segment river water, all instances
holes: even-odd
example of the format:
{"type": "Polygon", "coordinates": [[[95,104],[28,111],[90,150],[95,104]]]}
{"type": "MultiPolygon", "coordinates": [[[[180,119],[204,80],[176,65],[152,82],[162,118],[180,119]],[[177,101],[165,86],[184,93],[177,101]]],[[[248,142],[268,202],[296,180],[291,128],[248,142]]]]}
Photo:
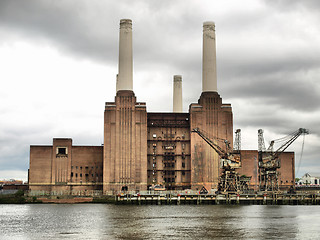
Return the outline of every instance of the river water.
{"type": "Polygon", "coordinates": [[[0,239],[272,239],[320,239],[320,206],[262,206],[258,205],[242,206],[208,205],[176,205],[147,206],[99,204],[71,204],[67,205],[61,204],[28,204],[24,205],[0,205],[0,239]]]}

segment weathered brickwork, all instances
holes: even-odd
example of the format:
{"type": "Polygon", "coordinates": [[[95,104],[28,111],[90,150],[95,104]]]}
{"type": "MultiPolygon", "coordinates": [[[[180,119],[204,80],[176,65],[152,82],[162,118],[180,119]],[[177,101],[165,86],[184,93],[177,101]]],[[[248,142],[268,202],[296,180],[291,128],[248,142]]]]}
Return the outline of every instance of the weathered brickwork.
{"type": "Polygon", "coordinates": [[[72,146],[72,139],[53,139],[53,146],[30,146],[30,153],[29,185],[30,190],[55,191],[94,190],[102,190],[102,185],[103,167],[102,163],[103,153],[103,146],[72,146]]]}
{"type": "Polygon", "coordinates": [[[104,171],[103,188],[104,192],[127,190],[147,190],[147,116],[145,103],[140,103],[136,102],[136,98],[133,92],[128,90],[122,90],[117,92],[115,102],[107,103],[105,107],[104,136],[104,157],[103,161],[104,171]]]}
{"type": "MultiPolygon", "coordinates": [[[[201,129],[210,138],[216,138],[227,139],[232,145],[233,141],[233,122],[232,109],[230,104],[223,104],[220,95],[215,92],[203,92],[197,104],[191,104],[189,108],[190,116],[190,131],[195,128],[201,129]]],[[[205,185],[206,189],[217,188],[219,177],[219,156],[203,139],[193,132],[191,135],[191,185],[193,190],[199,190],[205,185]]]]}

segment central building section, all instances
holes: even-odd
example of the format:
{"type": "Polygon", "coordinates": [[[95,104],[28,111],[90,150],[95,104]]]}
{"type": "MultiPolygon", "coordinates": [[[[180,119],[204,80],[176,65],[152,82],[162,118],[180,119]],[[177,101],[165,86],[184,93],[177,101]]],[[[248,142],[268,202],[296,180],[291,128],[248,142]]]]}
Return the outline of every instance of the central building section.
{"type": "Polygon", "coordinates": [[[191,188],[190,179],[191,181],[190,140],[190,134],[189,113],[147,113],[148,121],[148,186],[155,186],[160,185],[169,190],[176,189],[178,190],[191,188]]]}
{"type": "MultiPolygon", "coordinates": [[[[182,113],[182,75],[175,75],[173,80],[173,113],[147,113],[146,104],[137,102],[133,89],[132,25],[131,19],[122,19],[120,23],[119,52],[119,69],[117,77],[117,92],[114,102],[107,102],[105,106],[104,127],[103,188],[104,193],[124,191],[139,191],[158,186],[165,187],[166,190],[178,190],[187,189],[200,190],[204,187],[208,190],[217,188],[220,174],[219,157],[213,149],[196,134],[191,131],[196,128],[200,129],[211,139],[219,139],[228,140],[232,148],[233,128],[233,120],[231,105],[222,103],[222,99],[217,91],[215,28],[214,22],[205,22],[203,26],[203,51],[202,74],[202,93],[197,104],[189,105],[189,113],[182,113]]],[[[223,141],[221,144],[217,142],[223,148],[225,147],[223,141]]]]}

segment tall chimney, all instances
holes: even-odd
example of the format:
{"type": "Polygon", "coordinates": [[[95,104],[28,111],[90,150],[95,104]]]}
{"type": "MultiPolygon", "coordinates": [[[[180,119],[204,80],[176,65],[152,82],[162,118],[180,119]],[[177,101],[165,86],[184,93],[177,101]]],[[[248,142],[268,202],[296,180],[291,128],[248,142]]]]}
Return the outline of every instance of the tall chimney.
{"type": "Polygon", "coordinates": [[[132,45],[132,20],[128,19],[121,19],[120,22],[119,48],[119,64],[118,66],[119,68],[117,80],[117,91],[122,90],[133,90],[133,68],[132,45]]]}
{"type": "Polygon", "coordinates": [[[174,75],[173,88],[173,112],[182,112],[182,76],[180,75],[174,75]]]}
{"type": "Polygon", "coordinates": [[[215,32],[215,23],[213,22],[204,22],[203,25],[203,53],[202,74],[202,92],[213,92],[211,91],[217,92],[217,82],[216,61],[216,53],[215,32]]]}

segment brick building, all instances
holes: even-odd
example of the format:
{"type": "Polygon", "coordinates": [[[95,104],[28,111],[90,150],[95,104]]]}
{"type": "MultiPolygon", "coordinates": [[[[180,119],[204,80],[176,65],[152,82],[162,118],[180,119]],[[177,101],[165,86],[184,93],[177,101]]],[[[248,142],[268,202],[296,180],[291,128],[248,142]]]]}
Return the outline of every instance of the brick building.
{"type": "MultiPolygon", "coordinates": [[[[142,191],[153,185],[162,185],[169,189],[189,189],[198,190],[202,188],[211,189],[217,188],[220,172],[218,155],[200,136],[190,131],[195,128],[200,128],[211,138],[227,139],[233,145],[233,118],[231,105],[223,103],[217,89],[215,34],[215,25],[211,22],[205,22],[203,26],[203,36],[202,93],[197,103],[190,104],[188,113],[182,113],[182,107],[181,76],[174,76],[174,113],[157,113],[147,112],[145,103],[138,102],[132,88],[133,84],[132,73],[132,21],[124,18],[120,21],[119,62],[119,72],[117,76],[117,90],[114,102],[105,103],[104,122],[104,146],[73,146],[71,139],[54,138],[52,146],[30,146],[30,155],[29,184],[31,190],[61,191],[66,190],[102,190],[106,193],[112,191],[131,190],[142,191]]],[[[256,189],[259,181],[258,170],[258,151],[254,150],[241,151],[242,167],[238,172],[252,177],[251,186],[256,189]]],[[[294,153],[283,153],[280,179],[284,186],[291,186],[294,182],[294,153]]]]}

